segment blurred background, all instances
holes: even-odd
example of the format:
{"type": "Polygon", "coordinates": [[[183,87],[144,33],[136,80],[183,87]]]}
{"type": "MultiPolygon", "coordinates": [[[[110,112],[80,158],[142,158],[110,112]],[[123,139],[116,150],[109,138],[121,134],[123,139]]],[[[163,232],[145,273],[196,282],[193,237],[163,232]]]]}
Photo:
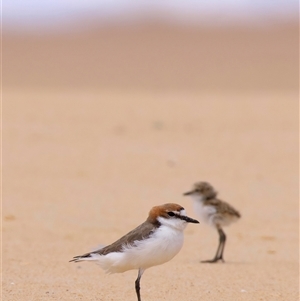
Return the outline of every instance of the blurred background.
{"type": "MultiPolygon", "coordinates": [[[[134,298],[130,280],[124,276],[104,277],[96,266],[86,265],[79,269],[66,263],[73,256],[88,251],[98,244],[108,244],[143,221],[152,206],[168,202],[179,203],[186,208],[190,216],[195,217],[191,203],[181,195],[197,180],[210,181],[220,193],[220,198],[234,205],[242,214],[242,220],[225,231],[229,239],[224,258],[237,263],[214,269],[201,265],[201,273],[208,276],[191,289],[190,285],[199,276],[197,260],[211,257],[217,246],[217,233],[201,224],[198,228],[187,227],[185,248],[176,258],[178,265],[169,264],[169,271],[153,269],[146,280],[150,288],[172,279],[172,286],[182,288],[173,294],[169,282],[161,293],[173,300],[186,300],[186,291],[194,301],[200,294],[204,299],[240,300],[240,289],[246,290],[242,300],[295,300],[298,293],[299,261],[298,172],[299,28],[299,2],[294,0],[152,1],[111,0],[107,1],[66,1],[11,0],[2,2],[2,60],[3,138],[3,233],[4,295],[11,300],[20,300],[20,296],[41,300],[50,294],[59,299],[69,300],[79,293],[93,301],[96,286],[100,295],[119,300],[134,298]],[[230,293],[221,295],[210,279],[217,279],[220,288],[230,287],[230,293]],[[92,271],[100,277],[89,277],[92,271]],[[175,275],[184,275],[185,282],[175,275]]],[[[157,300],[157,295],[145,290],[146,300],[157,300]]]]}
{"type": "Polygon", "coordinates": [[[233,0],[221,1],[136,1],[117,0],[109,1],[29,1],[3,1],[3,87],[87,88],[169,90],[258,90],[295,90],[298,86],[298,2],[294,0],[282,1],[237,1],[233,0]]]}

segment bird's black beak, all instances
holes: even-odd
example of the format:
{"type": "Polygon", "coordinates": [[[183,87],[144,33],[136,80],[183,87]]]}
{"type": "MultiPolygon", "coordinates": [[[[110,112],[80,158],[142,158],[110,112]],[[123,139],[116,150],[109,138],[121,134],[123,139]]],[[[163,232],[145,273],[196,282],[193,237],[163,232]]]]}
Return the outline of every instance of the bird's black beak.
{"type": "Polygon", "coordinates": [[[194,193],[194,191],[191,191],[183,193],[184,196],[186,196],[190,195],[194,193]]]}
{"type": "Polygon", "coordinates": [[[180,214],[180,219],[184,220],[189,223],[199,223],[199,221],[191,218],[187,216],[181,216],[180,214]]]}

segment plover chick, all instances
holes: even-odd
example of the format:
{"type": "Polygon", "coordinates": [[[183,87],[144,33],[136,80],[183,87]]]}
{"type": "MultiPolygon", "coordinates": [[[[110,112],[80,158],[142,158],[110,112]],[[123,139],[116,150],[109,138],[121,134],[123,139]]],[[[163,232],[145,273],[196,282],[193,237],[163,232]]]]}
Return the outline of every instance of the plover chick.
{"type": "Polygon", "coordinates": [[[233,222],[237,221],[241,216],[237,210],[227,203],[218,199],[217,198],[217,192],[212,185],[206,182],[198,182],[193,185],[192,190],[183,194],[186,196],[192,196],[194,208],[199,217],[199,219],[207,223],[217,229],[219,236],[219,243],[215,257],[211,260],[206,260],[201,262],[214,263],[216,262],[221,259],[224,263],[223,254],[226,240],[226,236],[222,228],[222,227],[230,225],[233,222]]]}
{"type": "Polygon", "coordinates": [[[153,266],[162,264],[172,259],[180,250],[183,244],[184,237],[183,232],[188,223],[199,223],[198,221],[187,216],[183,207],[177,204],[171,203],[153,207],[149,213],[149,215],[145,222],[119,239],[115,242],[101,249],[79,256],[75,256],[71,261],[77,262],[84,261],[95,261],[108,273],[121,273],[129,270],[138,269],[138,276],[135,282],[135,288],[138,301],[141,301],[140,290],[140,280],[145,270],[153,266]]]}

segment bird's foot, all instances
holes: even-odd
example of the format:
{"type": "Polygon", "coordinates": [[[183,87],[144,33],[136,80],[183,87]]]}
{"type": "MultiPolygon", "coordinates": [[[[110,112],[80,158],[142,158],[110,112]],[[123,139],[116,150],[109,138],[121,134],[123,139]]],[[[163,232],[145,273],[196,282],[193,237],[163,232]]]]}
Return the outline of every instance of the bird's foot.
{"type": "Polygon", "coordinates": [[[223,262],[225,262],[223,258],[213,258],[215,259],[207,260],[199,261],[202,263],[215,263],[219,261],[220,260],[223,262]]]}

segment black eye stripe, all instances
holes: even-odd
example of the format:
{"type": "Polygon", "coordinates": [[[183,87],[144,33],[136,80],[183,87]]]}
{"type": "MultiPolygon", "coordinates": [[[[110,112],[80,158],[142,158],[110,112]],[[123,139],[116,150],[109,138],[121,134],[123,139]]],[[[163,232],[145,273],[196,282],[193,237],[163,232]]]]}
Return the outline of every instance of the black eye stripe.
{"type": "Polygon", "coordinates": [[[168,215],[172,217],[175,216],[175,213],[171,211],[167,213],[168,215]]]}

